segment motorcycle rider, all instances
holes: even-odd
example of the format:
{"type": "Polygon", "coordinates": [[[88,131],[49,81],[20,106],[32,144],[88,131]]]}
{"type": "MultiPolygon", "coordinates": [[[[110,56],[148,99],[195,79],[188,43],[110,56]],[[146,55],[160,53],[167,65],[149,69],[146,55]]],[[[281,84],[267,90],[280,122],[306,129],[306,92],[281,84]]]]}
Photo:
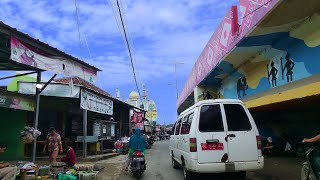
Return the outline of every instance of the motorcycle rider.
{"type": "Polygon", "coordinates": [[[138,128],[136,128],[133,135],[130,137],[129,144],[129,151],[128,156],[126,160],[125,167],[125,171],[128,171],[128,166],[130,165],[132,158],[133,153],[136,151],[141,151],[143,155],[145,155],[146,145],[147,143],[145,138],[142,134],[141,130],[138,128]]]}

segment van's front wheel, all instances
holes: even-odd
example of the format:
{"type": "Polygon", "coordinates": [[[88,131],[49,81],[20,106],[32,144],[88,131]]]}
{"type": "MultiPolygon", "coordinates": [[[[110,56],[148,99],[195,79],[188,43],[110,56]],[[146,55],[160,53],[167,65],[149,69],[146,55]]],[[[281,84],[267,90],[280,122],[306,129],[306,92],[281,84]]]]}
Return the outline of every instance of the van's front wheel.
{"type": "Polygon", "coordinates": [[[183,160],[182,165],[183,175],[185,180],[192,180],[194,175],[194,174],[186,169],[184,161],[183,160]]]}

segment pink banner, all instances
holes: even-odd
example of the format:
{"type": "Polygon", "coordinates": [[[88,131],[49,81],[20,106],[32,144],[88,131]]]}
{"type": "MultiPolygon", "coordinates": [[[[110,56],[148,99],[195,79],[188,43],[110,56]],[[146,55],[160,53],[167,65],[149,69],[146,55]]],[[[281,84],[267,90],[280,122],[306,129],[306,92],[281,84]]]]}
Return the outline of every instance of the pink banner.
{"type": "Polygon", "coordinates": [[[51,57],[47,54],[43,52],[40,52],[31,47],[15,38],[15,37],[11,36],[11,59],[16,62],[30,66],[40,69],[52,72],[58,74],[63,74],[67,76],[76,76],[84,79],[91,83],[95,83],[96,81],[97,72],[84,66],[77,62],[70,60],[57,57],[51,57]]]}
{"type": "Polygon", "coordinates": [[[134,110],[133,109],[133,114],[131,118],[131,122],[136,123],[142,123],[143,117],[143,113],[142,112],[138,112],[134,110]]]}
{"type": "Polygon", "coordinates": [[[236,6],[231,7],[203,50],[193,68],[190,74],[178,99],[177,106],[178,108],[188,97],[193,91],[196,86],[217,66],[227,53],[229,53],[244,36],[281,0],[240,0],[240,21],[242,23],[239,28],[237,10],[236,6]]]}

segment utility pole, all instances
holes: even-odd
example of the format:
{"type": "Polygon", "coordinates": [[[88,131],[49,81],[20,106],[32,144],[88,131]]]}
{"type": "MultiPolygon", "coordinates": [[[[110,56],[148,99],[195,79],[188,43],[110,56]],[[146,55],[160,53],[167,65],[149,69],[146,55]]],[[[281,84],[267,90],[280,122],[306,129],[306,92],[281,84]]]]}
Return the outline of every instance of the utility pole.
{"type": "Polygon", "coordinates": [[[177,73],[177,65],[181,64],[185,64],[184,63],[176,61],[171,62],[174,64],[175,68],[175,82],[176,94],[177,100],[179,95],[178,92],[179,94],[178,90],[178,86],[177,73]]]}

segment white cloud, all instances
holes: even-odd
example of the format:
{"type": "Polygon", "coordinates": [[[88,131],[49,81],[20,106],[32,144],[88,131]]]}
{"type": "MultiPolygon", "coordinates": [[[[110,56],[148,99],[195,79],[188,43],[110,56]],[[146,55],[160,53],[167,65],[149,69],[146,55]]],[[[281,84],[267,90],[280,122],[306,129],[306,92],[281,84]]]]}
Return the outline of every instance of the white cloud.
{"type": "MultiPolygon", "coordinates": [[[[118,84],[134,84],[131,66],[127,54],[126,49],[115,20],[114,13],[110,5],[115,5],[114,0],[100,0],[92,1],[78,0],[79,13],[81,36],[83,42],[85,32],[92,55],[93,61],[91,61],[83,43],[83,49],[79,49],[78,31],[77,27],[74,1],[38,1],[34,0],[14,1],[6,1],[2,0],[0,3],[1,8],[0,15],[0,20],[26,33],[66,52],[76,57],[86,57],[87,61],[103,70],[99,75],[99,85],[106,87],[113,87],[118,84]]],[[[184,62],[184,65],[179,66],[178,76],[186,78],[205,45],[214,31],[215,28],[225,14],[231,3],[237,3],[237,0],[223,2],[216,0],[209,1],[201,0],[184,0],[178,1],[174,0],[158,1],[134,0],[121,0],[125,13],[126,20],[130,35],[130,38],[134,47],[135,66],[138,72],[138,78],[146,82],[151,79],[165,79],[172,76],[174,71],[173,60],[184,62]]]]}

